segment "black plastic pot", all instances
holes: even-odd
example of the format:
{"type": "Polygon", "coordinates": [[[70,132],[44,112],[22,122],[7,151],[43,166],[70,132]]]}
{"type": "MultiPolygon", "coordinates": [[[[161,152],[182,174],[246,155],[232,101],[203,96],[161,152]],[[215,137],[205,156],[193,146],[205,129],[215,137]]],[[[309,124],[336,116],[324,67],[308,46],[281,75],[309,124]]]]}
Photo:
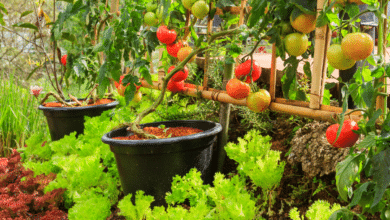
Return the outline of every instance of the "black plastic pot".
{"type": "Polygon", "coordinates": [[[120,102],[113,100],[113,102],[105,104],[99,105],[80,107],[46,107],[42,105],[39,106],[38,109],[42,110],[47,120],[51,136],[52,141],[56,141],[73,132],[76,131],[77,135],[83,134],[84,128],[84,116],[94,117],[101,115],[104,111],[115,108],[120,102]]]}
{"type": "Polygon", "coordinates": [[[218,123],[207,121],[187,120],[185,121],[169,121],[150,123],[139,125],[142,127],[156,127],[163,123],[167,127],[190,127],[200,129],[204,131],[200,133],[186,136],[163,139],[139,140],[122,140],[112,139],[116,137],[131,135],[125,128],[116,129],[106,134],[101,138],[103,142],[110,145],[110,149],[114,153],[124,193],[126,195],[130,193],[133,194],[133,202],[136,191],[143,190],[145,194],[154,196],[154,201],[151,206],[162,205],[166,206],[165,199],[166,192],[171,191],[172,178],[176,175],[183,176],[189,172],[191,168],[195,168],[202,173],[202,178],[205,184],[212,184],[215,171],[211,169],[213,148],[217,141],[217,135],[222,131],[222,126],[218,123]]]}

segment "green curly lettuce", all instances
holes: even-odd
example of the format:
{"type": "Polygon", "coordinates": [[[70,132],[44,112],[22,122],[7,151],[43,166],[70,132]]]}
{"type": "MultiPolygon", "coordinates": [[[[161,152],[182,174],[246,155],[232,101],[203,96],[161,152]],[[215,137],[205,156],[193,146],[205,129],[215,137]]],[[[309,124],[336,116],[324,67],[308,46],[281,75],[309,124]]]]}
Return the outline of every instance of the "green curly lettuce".
{"type": "Polygon", "coordinates": [[[278,186],[283,175],[285,162],[280,162],[280,152],[272,150],[270,150],[271,145],[269,136],[263,137],[258,130],[251,129],[244,137],[244,139],[238,137],[238,144],[228,143],[225,149],[229,157],[239,163],[237,169],[240,173],[250,177],[254,184],[267,191],[272,190],[278,186]]]}

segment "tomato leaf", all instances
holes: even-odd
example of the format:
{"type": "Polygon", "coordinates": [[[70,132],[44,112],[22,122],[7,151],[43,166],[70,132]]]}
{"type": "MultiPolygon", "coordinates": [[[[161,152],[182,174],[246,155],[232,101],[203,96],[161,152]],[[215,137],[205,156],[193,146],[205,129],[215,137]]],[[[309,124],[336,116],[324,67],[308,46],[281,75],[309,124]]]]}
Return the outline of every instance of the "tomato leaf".
{"type": "Polygon", "coordinates": [[[337,220],[341,219],[346,220],[353,220],[354,216],[354,214],[346,208],[341,208],[343,209],[340,209],[332,213],[332,214],[329,218],[329,220],[337,220]]]}
{"type": "Polygon", "coordinates": [[[76,37],[76,36],[70,33],[66,32],[62,32],[62,39],[68,40],[69,41],[73,43],[77,42],[76,37]]]}
{"type": "Polygon", "coordinates": [[[375,123],[378,118],[379,118],[382,113],[382,109],[377,109],[379,110],[375,111],[369,121],[367,122],[366,127],[374,127],[371,129],[375,129],[375,123]]]}
{"type": "Polygon", "coordinates": [[[194,28],[192,27],[194,26],[190,26],[190,30],[191,36],[194,40],[196,43],[198,39],[198,36],[194,28]]]}
{"type": "Polygon", "coordinates": [[[329,19],[328,18],[326,15],[327,14],[323,12],[325,11],[320,11],[319,15],[316,21],[316,27],[321,27],[326,25],[330,23],[329,19]]]}
{"type": "MultiPolygon", "coordinates": [[[[352,200],[349,206],[352,207],[358,204],[361,199],[363,194],[367,194],[369,192],[368,189],[374,185],[372,182],[364,182],[366,183],[356,185],[357,189],[354,191],[354,195],[352,200]]],[[[367,195],[364,195],[364,197],[367,197],[367,195]]]]}
{"type": "Polygon", "coordinates": [[[328,89],[329,90],[333,88],[336,84],[337,83],[326,83],[325,85],[325,89],[328,89]]]}
{"type": "Polygon", "coordinates": [[[153,84],[153,82],[151,78],[150,72],[148,68],[145,67],[147,66],[144,66],[140,68],[139,71],[140,72],[142,77],[151,85],[153,84]]]}
{"type": "Polygon", "coordinates": [[[352,18],[353,17],[359,14],[360,10],[359,11],[359,6],[356,4],[346,4],[345,9],[349,16],[350,17],[352,18]]]}
{"type": "Polygon", "coordinates": [[[372,147],[375,146],[376,139],[376,135],[372,132],[373,133],[369,133],[369,135],[368,135],[358,144],[357,145],[358,149],[367,149],[372,147]]]}
{"type": "Polygon", "coordinates": [[[133,99],[135,95],[136,91],[136,86],[133,84],[131,84],[127,86],[125,90],[125,94],[124,92],[125,96],[126,104],[127,106],[133,99]]]}
{"type": "MultiPolygon", "coordinates": [[[[251,1],[250,5],[251,5],[252,8],[250,16],[248,20],[248,25],[250,28],[255,26],[259,22],[260,18],[264,15],[265,9],[268,3],[268,1],[266,0],[257,0],[255,1],[251,1]]],[[[220,2],[219,0],[218,2],[220,2]]]]}
{"type": "Polygon", "coordinates": [[[310,62],[306,61],[303,67],[304,72],[309,79],[310,81],[311,79],[311,75],[312,75],[310,66],[310,62]]]}
{"type": "Polygon", "coordinates": [[[372,98],[374,94],[374,88],[371,81],[370,82],[366,82],[361,85],[362,91],[363,89],[362,97],[364,101],[367,106],[367,108],[370,108],[372,104],[372,98]]]}
{"type": "Polygon", "coordinates": [[[307,14],[316,15],[316,11],[315,11],[317,3],[316,1],[310,0],[306,1],[296,0],[291,0],[293,1],[289,1],[296,7],[292,12],[293,20],[301,14],[303,13],[307,14]],[[294,12],[297,8],[299,10],[295,12],[294,12]]]}
{"type": "Polygon", "coordinates": [[[330,101],[331,95],[329,90],[327,89],[325,89],[324,92],[323,96],[323,100],[322,104],[325,105],[330,105],[330,101]]]}
{"type": "Polygon", "coordinates": [[[362,154],[354,155],[349,155],[341,162],[336,165],[336,186],[341,198],[345,201],[348,201],[348,197],[352,197],[352,185],[354,181],[355,183],[355,179],[359,177],[361,161],[363,160],[365,156],[363,152],[362,154]]]}
{"type": "Polygon", "coordinates": [[[389,112],[386,117],[385,121],[383,122],[382,129],[380,136],[380,138],[386,140],[390,140],[390,112],[389,112]]]}
{"type": "Polygon", "coordinates": [[[377,78],[382,77],[385,72],[385,69],[381,66],[379,67],[377,67],[371,71],[371,77],[377,78]]]}
{"type": "Polygon", "coordinates": [[[373,203],[371,204],[371,208],[375,207],[381,200],[386,189],[390,182],[390,148],[388,148],[380,152],[373,157],[372,156],[373,176],[373,182],[375,182],[376,183],[375,188],[375,194],[373,203]]]}

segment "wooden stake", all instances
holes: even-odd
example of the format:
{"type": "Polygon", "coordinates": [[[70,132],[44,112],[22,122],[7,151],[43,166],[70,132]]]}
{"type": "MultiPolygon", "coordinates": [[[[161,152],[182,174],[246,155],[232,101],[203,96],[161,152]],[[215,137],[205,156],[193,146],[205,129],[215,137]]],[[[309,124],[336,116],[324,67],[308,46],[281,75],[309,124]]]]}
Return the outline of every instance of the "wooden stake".
{"type": "MultiPolygon", "coordinates": [[[[205,53],[204,71],[204,74],[203,87],[206,87],[207,89],[208,83],[208,75],[209,71],[208,71],[210,56],[210,52],[207,50],[205,53]]],[[[213,17],[212,19],[209,15],[207,25],[207,36],[211,36],[210,35],[212,31],[213,17]]],[[[212,7],[212,3],[210,2],[209,6],[210,8],[212,7]]]]}
{"type": "MultiPolygon", "coordinates": [[[[387,19],[383,19],[383,45],[379,45],[379,42],[378,45],[378,52],[381,51],[383,52],[383,59],[386,60],[387,51],[386,50],[387,40],[386,42],[387,36],[387,19]],[[379,47],[383,47],[383,49],[379,51],[379,47]]],[[[389,97],[379,96],[378,96],[376,100],[376,108],[378,109],[382,109],[382,112],[385,116],[387,113],[387,107],[388,109],[387,102],[387,98],[389,97]]],[[[379,80],[381,81],[385,86],[380,89],[380,92],[386,93],[387,95],[387,78],[383,78],[379,80]]],[[[387,6],[387,2],[385,7],[384,13],[386,18],[388,13],[387,6]]],[[[380,1],[381,6],[382,5],[384,1],[380,1]]],[[[383,18],[378,18],[381,19],[383,18]]],[[[375,43],[375,38],[374,41],[375,43]]]]}
{"type": "MultiPolygon", "coordinates": [[[[314,62],[312,72],[312,80],[311,91],[310,104],[310,108],[315,109],[320,109],[322,101],[323,92],[324,88],[324,82],[326,74],[327,66],[326,53],[330,40],[330,33],[329,29],[327,25],[320,27],[315,28],[315,37],[314,62]]],[[[325,0],[317,0],[317,17],[319,16],[319,12],[322,11],[325,0]]]]}
{"type": "Polygon", "coordinates": [[[274,42],[272,45],[272,52],[271,65],[270,82],[270,92],[271,100],[274,101],[276,97],[275,93],[276,89],[276,61],[277,63],[276,56],[276,46],[274,42]]]}
{"type": "Polygon", "coordinates": [[[242,0],[241,2],[240,11],[239,26],[240,26],[244,23],[245,13],[245,9],[247,1],[248,0],[242,0]]]}

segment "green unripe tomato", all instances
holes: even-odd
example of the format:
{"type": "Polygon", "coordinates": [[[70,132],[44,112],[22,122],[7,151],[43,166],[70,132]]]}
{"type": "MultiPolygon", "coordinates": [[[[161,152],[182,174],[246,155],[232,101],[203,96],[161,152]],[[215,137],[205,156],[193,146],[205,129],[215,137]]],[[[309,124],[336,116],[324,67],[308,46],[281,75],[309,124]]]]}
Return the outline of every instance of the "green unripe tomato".
{"type": "Polygon", "coordinates": [[[155,13],[151,12],[147,12],[144,17],[144,23],[149,26],[157,26],[158,22],[158,19],[155,13]]]}
{"type": "Polygon", "coordinates": [[[157,4],[150,2],[148,4],[147,2],[146,8],[147,12],[155,12],[158,6],[157,4]]]}

